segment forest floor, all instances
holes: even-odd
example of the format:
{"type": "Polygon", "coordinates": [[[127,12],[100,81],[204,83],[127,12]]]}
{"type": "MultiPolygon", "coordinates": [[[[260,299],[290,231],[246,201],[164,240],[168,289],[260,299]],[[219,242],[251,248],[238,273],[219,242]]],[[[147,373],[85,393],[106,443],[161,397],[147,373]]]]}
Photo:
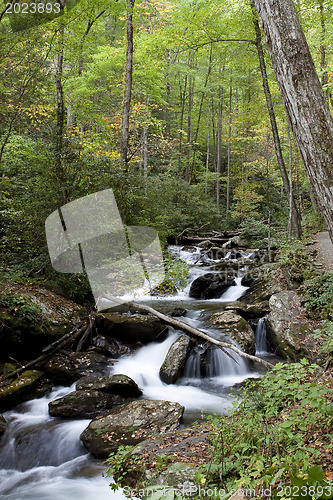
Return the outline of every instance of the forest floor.
{"type": "Polygon", "coordinates": [[[333,268],[333,245],[330,239],[328,232],[320,232],[313,236],[316,242],[314,246],[318,251],[318,255],[317,260],[324,265],[327,269],[332,270],[333,268]]]}

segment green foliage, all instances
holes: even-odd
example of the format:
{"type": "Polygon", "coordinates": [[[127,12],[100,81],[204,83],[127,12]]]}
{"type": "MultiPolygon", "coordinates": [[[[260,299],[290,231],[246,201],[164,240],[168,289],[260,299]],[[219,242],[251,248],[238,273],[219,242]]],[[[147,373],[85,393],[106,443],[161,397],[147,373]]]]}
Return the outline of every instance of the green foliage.
{"type": "Polygon", "coordinates": [[[310,316],[317,319],[333,319],[333,272],[327,272],[325,273],[319,274],[305,281],[304,284],[305,289],[304,294],[305,305],[310,316]]]}
{"type": "MultiPolygon", "coordinates": [[[[312,495],[303,498],[331,498],[322,490],[330,484],[325,478],[323,471],[317,464],[324,461],[325,453],[331,453],[332,447],[331,423],[333,412],[333,392],[326,383],[325,378],[321,379],[321,369],[316,365],[310,365],[305,359],[299,363],[287,365],[277,364],[274,369],[259,381],[249,382],[242,401],[230,420],[216,416],[212,421],[212,432],[213,458],[211,463],[200,471],[197,481],[212,486],[224,487],[228,491],[241,488],[272,488],[272,498],[281,498],[281,491],[291,485],[313,486],[312,495]]],[[[298,498],[298,496],[288,495],[288,498],[298,498]]]]}
{"type": "Polygon", "coordinates": [[[33,303],[26,297],[17,293],[9,291],[6,291],[1,294],[0,299],[0,306],[4,307],[10,312],[16,315],[33,323],[36,323],[38,319],[38,325],[41,321],[40,315],[42,311],[40,308],[33,303]]]}
{"type": "Polygon", "coordinates": [[[332,358],[333,356],[333,322],[326,320],[323,323],[321,329],[314,330],[313,335],[314,337],[320,340],[319,352],[323,355],[332,358]]]}
{"type": "Polygon", "coordinates": [[[175,290],[179,290],[185,287],[187,283],[187,279],[189,272],[189,266],[185,262],[180,260],[176,258],[168,252],[164,252],[164,257],[165,279],[158,287],[154,289],[154,293],[160,295],[167,294],[171,294],[175,292],[175,290]]]}
{"type": "Polygon", "coordinates": [[[131,455],[131,451],[133,450],[133,446],[126,446],[120,445],[117,452],[111,453],[106,461],[109,467],[106,473],[107,477],[114,477],[115,482],[110,484],[111,489],[114,491],[119,490],[120,484],[124,484],[124,479],[128,472],[127,468],[131,468],[131,470],[135,470],[138,461],[138,457],[131,455]],[[124,465],[126,461],[126,469],[124,465]]]}
{"type": "Polygon", "coordinates": [[[291,279],[297,281],[301,282],[313,275],[313,270],[309,256],[305,249],[305,241],[291,239],[293,240],[282,240],[280,243],[280,257],[279,262],[288,272],[291,279]]]}

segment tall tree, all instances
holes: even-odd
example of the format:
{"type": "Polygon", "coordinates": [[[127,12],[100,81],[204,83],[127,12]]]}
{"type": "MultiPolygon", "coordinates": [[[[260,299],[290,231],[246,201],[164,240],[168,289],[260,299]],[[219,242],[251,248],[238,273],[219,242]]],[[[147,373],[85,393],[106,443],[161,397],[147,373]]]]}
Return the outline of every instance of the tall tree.
{"type": "Polygon", "coordinates": [[[323,92],[310,52],[309,48],[292,0],[254,0],[255,5],[263,30],[286,112],[288,116],[297,145],[319,207],[324,219],[332,241],[333,241],[333,119],[323,92]]]}
{"type": "Polygon", "coordinates": [[[292,188],[288,179],[288,176],[282,152],[281,144],[271,94],[267,74],[266,66],[262,42],[262,37],[258,20],[255,11],[254,1],[251,5],[253,13],[253,21],[256,37],[255,43],[257,50],[266,102],[268,112],[270,120],[276,155],[277,160],[281,175],[285,192],[289,202],[290,206],[291,228],[293,233],[296,238],[300,238],[301,234],[301,224],[299,212],[293,195],[292,188]]]}
{"type": "Polygon", "coordinates": [[[127,0],[127,20],[126,25],[127,39],[126,62],[125,87],[124,95],[122,123],[121,131],[120,150],[121,158],[123,165],[127,166],[128,160],[129,130],[129,121],[131,100],[133,71],[133,13],[135,0],[127,0]]]}

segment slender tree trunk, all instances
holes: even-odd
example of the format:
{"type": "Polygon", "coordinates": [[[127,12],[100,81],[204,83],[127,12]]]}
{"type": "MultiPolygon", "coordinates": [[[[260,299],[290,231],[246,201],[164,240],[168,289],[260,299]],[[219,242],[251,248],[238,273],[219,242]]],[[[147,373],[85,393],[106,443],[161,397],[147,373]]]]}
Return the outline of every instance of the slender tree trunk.
{"type": "MultiPolygon", "coordinates": [[[[282,152],[281,144],[276,121],[267,75],[266,67],[262,43],[261,33],[259,23],[255,11],[255,5],[253,1],[251,4],[253,12],[253,20],[256,36],[256,44],[262,77],[263,85],[269,117],[270,120],[276,155],[283,183],[284,189],[289,203],[290,200],[290,189],[287,171],[286,168],[282,152]]],[[[301,237],[301,225],[300,216],[294,197],[291,197],[292,209],[292,224],[294,236],[298,239],[301,237]]]]}
{"type": "MultiPolygon", "coordinates": [[[[326,45],[326,28],[324,10],[324,5],[323,0],[319,0],[320,19],[321,25],[321,32],[320,37],[321,41],[320,44],[321,58],[320,67],[322,74],[321,78],[321,82],[323,89],[327,85],[328,81],[327,67],[326,52],[327,52],[326,45]]],[[[329,91],[324,89],[325,96],[328,103],[330,102],[330,95],[329,91]]]]}
{"type": "Polygon", "coordinates": [[[187,131],[187,155],[185,175],[185,180],[191,183],[190,168],[190,162],[192,143],[192,121],[193,101],[194,79],[190,74],[189,79],[189,85],[188,104],[188,108],[187,131]]]}
{"type": "Polygon", "coordinates": [[[209,166],[210,146],[210,101],[209,99],[208,106],[208,113],[207,140],[206,162],[206,170],[205,189],[205,193],[207,196],[208,188],[208,180],[209,166]]]}
{"type": "Polygon", "coordinates": [[[212,67],[212,43],[210,46],[210,50],[208,68],[207,74],[205,79],[204,88],[202,92],[201,93],[201,98],[200,102],[198,118],[197,125],[194,137],[193,151],[192,154],[191,177],[194,169],[195,156],[197,141],[199,130],[202,112],[202,110],[205,94],[206,89],[211,71],[212,67]]]}
{"type": "Polygon", "coordinates": [[[148,145],[147,128],[145,125],[143,132],[143,174],[145,179],[147,179],[148,175],[148,145]]]}
{"type": "MultiPolygon", "coordinates": [[[[55,140],[55,169],[57,178],[60,184],[64,184],[64,173],[62,165],[63,142],[65,111],[63,89],[62,79],[63,73],[63,59],[64,47],[63,42],[64,30],[63,25],[60,30],[60,34],[59,47],[57,56],[55,78],[57,109],[57,118],[55,140]]],[[[68,202],[66,190],[63,193],[64,203],[68,202]]]]}
{"type": "Polygon", "coordinates": [[[218,94],[218,106],[217,129],[217,159],[216,163],[217,167],[216,169],[217,173],[216,190],[216,197],[217,209],[220,210],[220,186],[221,164],[221,158],[222,128],[222,120],[223,98],[223,88],[220,87],[218,94]]]}
{"type": "Polygon", "coordinates": [[[180,83],[180,96],[181,106],[180,121],[179,142],[179,146],[178,165],[178,174],[180,175],[182,171],[182,149],[183,127],[184,120],[185,106],[185,100],[187,84],[187,75],[185,75],[184,89],[182,93],[182,88],[180,83]]]}
{"type": "Polygon", "coordinates": [[[133,63],[133,12],[135,0],[127,0],[127,21],[126,25],[127,33],[127,46],[126,65],[125,86],[123,106],[123,110],[120,145],[120,152],[122,164],[127,168],[128,160],[129,132],[129,123],[132,87],[133,63]]]}
{"type": "Polygon", "coordinates": [[[227,180],[226,201],[226,219],[228,219],[230,204],[230,176],[231,154],[231,140],[232,118],[232,77],[230,79],[229,100],[229,104],[228,131],[228,139],[227,162],[227,180]]]}
{"type": "Polygon", "coordinates": [[[261,22],[285,109],[290,122],[293,134],[319,207],[333,243],[333,119],[328,106],[300,23],[292,0],[254,0],[255,5],[261,22]]]}
{"type": "Polygon", "coordinates": [[[292,236],[292,230],[293,210],[293,206],[292,202],[293,196],[292,170],[292,147],[290,130],[289,123],[287,126],[288,143],[289,159],[289,186],[290,190],[289,201],[289,210],[288,231],[288,236],[290,240],[292,236]]]}

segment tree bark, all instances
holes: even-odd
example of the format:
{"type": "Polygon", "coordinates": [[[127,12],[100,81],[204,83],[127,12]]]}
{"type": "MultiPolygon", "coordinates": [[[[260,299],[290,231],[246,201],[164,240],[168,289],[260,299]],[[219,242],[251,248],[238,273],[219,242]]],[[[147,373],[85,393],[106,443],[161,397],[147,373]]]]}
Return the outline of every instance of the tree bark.
{"type": "Polygon", "coordinates": [[[62,78],[63,72],[63,53],[64,49],[63,45],[64,27],[62,26],[60,30],[60,39],[56,65],[55,80],[56,89],[57,111],[56,138],[55,136],[55,163],[56,173],[58,178],[60,182],[63,181],[62,162],[63,139],[64,133],[64,124],[65,112],[63,90],[62,78]]]}
{"type": "Polygon", "coordinates": [[[292,0],[253,0],[260,19],[285,109],[290,122],[294,137],[319,207],[333,243],[333,120],[327,103],[299,20],[292,0]]]}
{"type": "Polygon", "coordinates": [[[228,131],[228,138],[227,161],[227,178],[226,199],[226,220],[228,220],[230,204],[230,177],[231,155],[231,141],[232,119],[232,77],[230,78],[229,99],[229,104],[228,131]]]}
{"type": "Polygon", "coordinates": [[[217,129],[217,153],[216,168],[217,172],[216,191],[216,198],[217,210],[220,211],[220,184],[221,164],[221,160],[222,128],[222,121],[223,99],[223,88],[220,87],[218,94],[218,106],[217,129]]]}
{"type": "Polygon", "coordinates": [[[120,151],[121,159],[123,166],[127,167],[128,161],[129,130],[129,121],[131,100],[132,88],[133,66],[133,12],[135,0],[127,0],[127,22],[126,26],[127,32],[127,41],[126,64],[125,86],[123,108],[122,125],[121,130],[120,151]]]}
{"type": "Polygon", "coordinates": [[[259,23],[256,15],[255,14],[255,6],[253,1],[251,4],[253,12],[253,21],[256,37],[255,45],[257,49],[263,85],[267,108],[270,120],[276,155],[277,160],[281,175],[285,192],[289,203],[291,203],[291,213],[292,217],[291,222],[294,235],[298,240],[301,236],[301,221],[299,211],[296,204],[295,199],[291,191],[289,183],[288,176],[282,152],[281,143],[278,131],[274,109],[269,86],[263,49],[262,44],[262,38],[259,23]]]}

